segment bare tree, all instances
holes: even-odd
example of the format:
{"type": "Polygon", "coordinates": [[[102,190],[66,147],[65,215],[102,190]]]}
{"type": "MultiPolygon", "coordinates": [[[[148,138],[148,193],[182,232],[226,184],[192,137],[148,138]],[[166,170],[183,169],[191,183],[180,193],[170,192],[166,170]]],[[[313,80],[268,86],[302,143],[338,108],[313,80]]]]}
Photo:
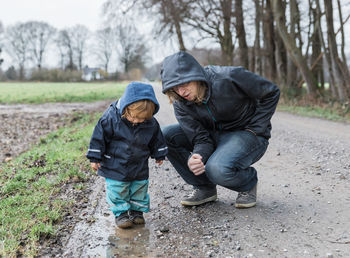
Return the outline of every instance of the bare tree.
{"type": "MultiPolygon", "coordinates": [[[[300,16],[298,6],[296,0],[291,0],[289,4],[289,11],[290,21],[289,30],[290,36],[295,42],[296,46],[299,46],[299,49],[301,49],[301,41],[299,36],[299,45],[296,40],[299,33],[297,33],[297,29],[299,26],[300,20],[300,16]]],[[[287,86],[294,89],[298,92],[297,84],[298,70],[290,54],[288,55],[287,64],[287,86]]]]}
{"type": "Polygon", "coordinates": [[[66,29],[60,31],[56,40],[56,43],[60,52],[61,58],[61,64],[64,60],[68,59],[68,64],[65,64],[65,68],[72,70],[77,69],[81,70],[83,66],[83,59],[86,53],[85,52],[87,48],[87,41],[90,35],[89,30],[85,26],[81,25],[74,25],[76,26],[66,29]]]}
{"type": "Polygon", "coordinates": [[[122,0],[107,0],[104,4],[103,11],[109,22],[109,25],[118,26],[123,23],[120,20],[120,16],[126,16],[130,13],[129,22],[132,21],[132,16],[135,15],[135,10],[141,12],[140,16],[144,14],[154,20],[154,32],[156,37],[162,36],[165,41],[175,35],[176,35],[178,41],[179,49],[184,51],[186,50],[183,33],[184,19],[189,16],[192,10],[193,10],[192,5],[195,0],[122,0]],[[133,14],[130,14],[132,10],[133,14]]]}
{"type": "Polygon", "coordinates": [[[196,0],[195,10],[188,19],[185,20],[185,23],[193,28],[198,31],[202,38],[200,39],[213,39],[219,43],[221,48],[223,63],[225,65],[233,65],[234,45],[232,38],[233,24],[232,20],[233,14],[233,7],[232,0],[196,0]]]}
{"type": "Polygon", "coordinates": [[[275,42],[274,23],[274,19],[270,0],[265,0],[265,5],[263,9],[264,10],[263,21],[264,55],[264,60],[263,64],[264,70],[264,76],[269,79],[272,80],[275,78],[276,72],[275,47],[275,42]]]}
{"type": "Polygon", "coordinates": [[[330,82],[329,80],[329,84],[332,96],[334,99],[338,99],[338,95],[336,87],[335,79],[333,71],[331,57],[329,49],[325,42],[325,40],[323,34],[321,23],[321,18],[324,14],[321,9],[320,2],[319,0],[315,0],[316,6],[316,19],[317,17],[316,24],[315,23],[316,27],[322,45],[324,56],[325,54],[325,60],[327,64],[330,82]]]}
{"type": "Polygon", "coordinates": [[[2,49],[0,45],[0,69],[1,67],[1,66],[4,60],[5,59],[1,58],[2,49]]]}
{"type": "Polygon", "coordinates": [[[261,41],[261,32],[262,12],[262,3],[260,3],[264,0],[254,0],[255,8],[255,35],[253,51],[252,56],[252,62],[250,62],[252,71],[262,75],[262,67],[261,54],[262,56],[260,43],[261,41]]]}
{"type": "Polygon", "coordinates": [[[236,37],[238,38],[239,54],[239,64],[247,69],[249,68],[249,61],[248,48],[246,40],[246,35],[244,23],[243,9],[242,6],[242,0],[235,0],[234,11],[235,19],[236,37]]]}
{"type": "MultiPolygon", "coordinates": [[[[345,24],[350,18],[343,7],[350,3],[337,0],[323,0],[320,5],[320,0],[301,1],[297,0],[255,0],[251,1],[255,6],[254,24],[248,23],[247,11],[242,6],[243,0],[146,0],[106,0],[110,13],[127,13],[135,8],[146,17],[152,18],[156,17],[157,35],[177,36],[179,49],[186,50],[188,30],[199,35],[198,41],[210,39],[216,41],[220,46],[222,58],[221,64],[228,65],[238,64],[245,66],[254,71],[291,89],[297,94],[302,94],[302,83],[306,82],[306,89],[309,96],[315,97],[319,92],[319,83],[324,86],[325,80],[329,78],[333,96],[342,101],[348,100],[350,96],[350,74],[346,58],[346,31],[345,24]],[[248,46],[246,39],[249,35],[250,29],[254,29],[255,37],[253,46],[248,46]],[[234,51],[237,42],[239,51],[234,51]],[[337,11],[335,17],[332,11],[337,11]],[[249,47],[249,55],[246,53],[249,47]],[[324,62],[330,64],[324,66],[324,62]]],[[[114,15],[115,20],[120,19],[119,15],[114,15]]],[[[115,26],[121,24],[115,22],[115,26]]]]}
{"type": "Polygon", "coordinates": [[[127,25],[123,26],[116,27],[117,42],[119,43],[118,53],[119,51],[119,61],[122,63],[124,72],[127,73],[133,68],[139,68],[143,69],[147,58],[147,52],[145,40],[144,40],[142,35],[138,33],[135,27],[131,25],[127,25]]]}
{"type": "Polygon", "coordinates": [[[346,73],[347,67],[345,68],[343,63],[340,58],[338,52],[336,40],[336,36],[334,31],[333,18],[333,6],[331,0],[324,0],[327,28],[327,33],[328,45],[330,52],[331,59],[331,63],[334,72],[337,85],[339,100],[343,101],[348,99],[349,95],[347,91],[346,73]]]}
{"type": "Polygon", "coordinates": [[[90,36],[90,32],[86,26],[82,25],[75,25],[75,26],[69,29],[73,46],[73,50],[77,59],[78,69],[82,71],[83,65],[83,60],[85,56],[87,48],[87,40],[88,40],[90,36]]]}
{"type": "MultiPolygon", "coordinates": [[[[59,36],[55,39],[54,43],[55,42],[59,55],[60,60],[59,63],[60,68],[63,70],[66,68],[67,59],[66,50],[64,46],[63,46],[60,38],[59,36]]],[[[57,34],[60,35],[60,34],[61,33],[57,34]]]]}
{"type": "Polygon", "coordinates": [[[313,0],[309,0],[309,6],[310,24],[313,28],[310,38],[309,43],[310,44],[312,48],[311,59],[311,68],[315,78],[317,79],[317,81],[320,85],[322,90],[324,90],[324,81],[323,64],[322,41],[320,37],[322,33],[319,33],[319,25],[318,21],[319,19],[317,9],[315,5],[314,7],[314,2],[313,0]]]}
{"type": "MultiPolygon", "coordinates": [[[[340,23],[340,27],[338,31],[339,32],[341,33],[341,48],[340,46],[341,55],[342,59],[340,63],[341,63],[342,71],[344,75],[345,81],[347,82],[346,86],[348,99],[349,97],[350,99],[350,73],[349,68],[347,62],[347,58],[345,54],[345,40],[344,25],[346,21],[343,21],[342,7],[339,0],[337,0],[338,10],[340,23]]],[[[347,15],[349,16],[345,19],[348,20],[350,17],[350,15],[347,15]]]]}
{"type": "Polygon", "coordinates": [[[283,7],[280,0],[272,0],[273,8],[277,29],[283,41],[286,48],[294,63],[299,69],[307,85],[307,91],[310,97],[316,97],[317,87],[316,80],[313,75],[307,64],[305,57],[302,55],[301,50],[297,47],[295,39],[291,37],[291,36],[288,32],[287,27],[283,23],[284,18],[283,7]]]}
{"type": "Polygon", "coordinates": [[[28,49],[30,53],[30,57],[34,62],[39,70],[40,68],[41,70],[44,54],[47,48],[49,41],[53,39],[52,38],[56,30],[52,26],[45,22],[29,21],[31,22],[26,22],[25,25],[28,31],[29,49],[28,49]]]}
{"type": "Polygon", "coordinates": [[[61,65],[62,69],[68,69],[72,70],[76,69],[76,67],[74,63],[74,58],[73,53],[74,55],[74,49],[73,42],[71,37],[70,32],[67,28],[63,30],[59,31],[57,39],[56,38],[56,43],[58,47],[59,53],[60,51],[61,65]],[[68,59],[67,63],[66,64],[66,59],[68,59]]]}
{"type": "Polygon", "coordinates": [[[184,20],[189,17],[193,8],[192,6],[194,1],[192,0],[166,0],[168,1],[160,0],[144,0],[143,6],[147,8],[152,8],[152,16],[157,15],[159,19],[158,25],[156,31],[156,35],[163,35],[166,37],[171,36],[175,34],[177,37],[179,46],[179,50],[186,51],[183,34],[183,30],[184,20]]]}
{"type": "MultiPolygon", "coordinates": [[[[287,82],[286,78],[287,70],[287,60],[288,56],[287,55],[287,51],[285,47],[282,39],[278,33],[276,31],[275,36],[275,51],[276,71],[276,80],[278,83],[280,87],[284,87],[287,88],[287,82]]],[[[281,0],[282,10],[283,8],[283,13],[285,13],[286,6],[286,2],[285,0],[281,0]]],[[[282,15],[281,19],[281,23],[285,26],[286,22],[286,17],[282,15]]]]}
{"type": "Polygon", "coordinates": [[[96,41],[95,53],[97,57],[102,64],[104,68],[104,69],[107,73],[111,57],[113,53],[114,46],[116,45],[115,40],[115,34],[113,30],[109,27],[108,28],[102,29],[97,31],[95,35],[96,41]]]}
{"type": "MultiPolygon", "coordinates": [[[[0,37],[0,67],[1,69],[1,64],[2,64],[4,60],[1,58],[2,48],[2,44],[1,40],[2,42],[2,37],[0,37]]],[[[0,36],[2,35],[4,31],[3,26],[1,20],[0,22],[0,36]]]]}
{"type": "Polygon", "coordinates": [[[29,45],[28,37],[29,39],[28,31],[24,23],[18,23],[7,27],[6,32],[6,51],[14,60],[17,64],[19,68],[19,77],[22,81],[24,78],[25,65],[28,59],[29,45]]]}
{"type": "MultiPolygon", "coordinates": [[[[344,67],[348,67],[347,63],[347,59],[345,53],[345,40],[344,25],[345,21],[343,21],[342,7],[340,3],[340,0],[337,0],[338,12],[339,13],[340,27],[339,31],[341,34],[341,54],[344,65],[344,67]]],[[[349,19],[350,17],[350,15],[348,15],[347,19],[349,19]]]]}

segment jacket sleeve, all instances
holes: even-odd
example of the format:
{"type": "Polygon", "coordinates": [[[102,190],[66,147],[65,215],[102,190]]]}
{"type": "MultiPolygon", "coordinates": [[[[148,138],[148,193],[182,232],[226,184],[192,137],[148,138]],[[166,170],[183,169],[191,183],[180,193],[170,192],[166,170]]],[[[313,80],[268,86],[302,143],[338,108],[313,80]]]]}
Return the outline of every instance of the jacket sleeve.
{"type": "Polygon", "coordinates": [[[182,106],[178,102],[174,102],[174,110],[176,118],[178,121],[180,126],[193,146],[193,150],[192,153],[200,154],[202,157],[202,162],[205,164],[214,150],[215,146],[214,142],[208,130],[204,128],[202,124],[195,115],[192,115],[181,107],[182,106]]]}
{"type": "Polygon", "coordinates": [[[254,73],[248,71],[241,67],[237,67],[231,70],[231,78],[236,85],[250,98],[256,103],[256,108],[255,113],[253,117],[248,124],[245,129],[250,129],[258,135],[263,134],[268,126],[270,126],[270,122],[271,118],[274,113],[278,103],[280,94],[280,90],[275,84],[268,80],[254,73]]]}
{"type": "Polygon", "coordinates": [[[91,162],[100,162],[106,150],[106,146],[108,143],[108,138],[109,140],[111,133],[112,135],[112,130],[111,123],[105,118],[103,117],[99,119],[99,120],[95,127],[90,141],[89,148],[87,152],[86,156],[90,161],[91,162]]]}
{"type": "Polygon", "coordinates": [[[157,160],[164,160],[166,155],[168,154],[168,148],[166,145],[166,143],[164,137],[162,133],[159,125],[157,121],[155,120],[156,123],[155,130],[154,134],[149,145],[151,152],[151,158],[153,158],[157,160]]]}

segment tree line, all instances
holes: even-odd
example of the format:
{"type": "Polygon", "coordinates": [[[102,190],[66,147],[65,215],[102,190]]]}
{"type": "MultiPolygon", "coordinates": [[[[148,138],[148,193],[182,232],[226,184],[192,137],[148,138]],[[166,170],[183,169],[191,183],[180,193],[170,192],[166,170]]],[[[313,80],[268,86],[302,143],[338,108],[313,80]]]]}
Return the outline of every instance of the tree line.
{"type": "Polygon", "coordinates": [[[189,50],[186,41],[189,35],[195,33],[198,42],[210,39],[218,44],[221,54],[219,65],[240,65],[277,83],[283,91],[298,97],[305,89],[307,97],[314,98],[324,97],[333,99],[343,102],[350,101],[350,76],[345,49],[345,26],[350,17],[349,12],[344,16],[343,11],[349,9],[350,1],[330,0],[251,0],[247,1],[237,0],[114,0],[109,0],[105,2],[105,13],[112,20],[122,14],[133,13],[137,10],[139,14],[157,20],[155,31],[156,35],[168,37],[172,36],[176,38],[179,50],[189,50]]]}
{"type": "MultiPolygon", "coordinates": [[[[66,29],[58,30],[46,22],[34,21],[30,21],[7,26],[5,29],[0,22],[0,68],[4,60],[2,53],[6,52],[9,57],[12,64],[5,73],[9,79],[15,79],[24,80],[26,77],[26,71],[30,70],[31,75],[40,74],[43,70],[47,71],[44,66],[45,60],[48,56],[47,54],[50,49],[56,54],[59,64],[57,64],[58,69],[66,72],[73,71],[82,71],[86,62],[84,62],[88,55],[92,55],[107,77],[111,63],[117,64],[122,67],[120,73],[128,73],[131,69],[136,68],[143,69],[147,58],[147,48],[144,38],[136,29],[133,25],[126,25],[114,27],[108,27],[92,32],[85,25],[76,25],[66,29]]],[[[80,78],[82,73],[77,73],[80,78]]]]}
{"type": "Polygon", "coordinates": [[[82,70],[85,55],[93,53],[99,61],[104,70],[108,71],[111,62],[117,62],[112,53],[116,53],[125,73],[134,67],[144,67],[148,51],[144,36],[139,33],[141,18],[153,22],[154,26],[152,33],[155,41],[162,42],[175,39],[178,50],[190,51],[205,64],[233,65],[242,66],[277,83],[285,93],[292,97],[305,95],[311,98],[323,98],[348,103],[350,98],[350,75],[346,53],[346,28],[349,19],[350,0],[328,0],[249,0],[245,1],[239,0],[106,0],[103,5],[103,15],[107,22],[107,27],[91,34],[85,26],[79,25],[58,31],[47,23],[39,22],[20,23],[2,29],[2,52],[8,52],[17,64],[20,76],[24,77],[25,65],[33,64],[38,70],[42,69],[43,58],[49,44],[55,45],[59,56],[61,70],[82,70]],[[94,46],[87,46],[87,40],[92,37],[96,40],[94,46]],[[206,41],[206,47],[200,51],[195,47],[206,41]]]}

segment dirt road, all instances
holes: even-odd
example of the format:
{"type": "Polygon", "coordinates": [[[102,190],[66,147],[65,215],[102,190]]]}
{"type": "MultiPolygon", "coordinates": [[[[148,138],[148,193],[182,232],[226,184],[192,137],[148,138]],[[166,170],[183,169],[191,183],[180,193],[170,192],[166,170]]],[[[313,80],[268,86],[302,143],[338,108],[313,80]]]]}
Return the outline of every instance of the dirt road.
{"type": "MultiPolygon", "coordinates": [[[[151,211],[145,216],[147,225],[128,230],[119,230],[114,225],[113,218],[105,202],[104,181],[98,177],[93,185],[88,207],[80,212],[80,221],[55,245],[42,250],[42,257],[350,257],[350,125],[309,118],[305,118],[278,112],[273,119],[272,138],[267,152],[263,158],[255,164],[259,174],[258,203],[256,207],[244,210],[236,209],[233,204],[237,194],[218,186],[218,201],[195,208],[183,208],[179,202],[182,197],[191,192],[191,188],[180,179],[168,161],[163,166],[157,167],[151,160],[150,183],[151,211]]],[[[161,109],[157,117],[160,123],[164,125],[175,122],[171,108],[165,97],[158,93],[161,109]]]]}

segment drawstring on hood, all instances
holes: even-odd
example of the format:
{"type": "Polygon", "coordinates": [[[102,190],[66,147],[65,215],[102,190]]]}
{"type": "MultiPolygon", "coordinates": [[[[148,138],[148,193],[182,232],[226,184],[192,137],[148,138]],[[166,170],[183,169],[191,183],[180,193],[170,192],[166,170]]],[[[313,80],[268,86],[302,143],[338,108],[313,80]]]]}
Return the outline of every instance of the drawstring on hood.
{"type": "Polygon", "coordinates": [[[208,81],[206,73],[203,67],[197,62],[195,58],[186,52],[182,51],[167,57],[164,59],[161,70],[162,92],[164,93],[171,88],[191,81],[204,81],[208,86],[208,81]]]}

